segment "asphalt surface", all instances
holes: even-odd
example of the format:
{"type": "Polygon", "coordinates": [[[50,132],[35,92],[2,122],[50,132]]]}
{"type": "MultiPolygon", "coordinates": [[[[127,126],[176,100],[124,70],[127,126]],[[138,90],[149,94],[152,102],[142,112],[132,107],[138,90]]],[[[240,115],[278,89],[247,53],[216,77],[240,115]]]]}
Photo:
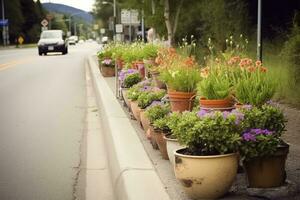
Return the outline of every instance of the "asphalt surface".
{"type": "Polygon", "coordinates": [[[84,63],[85,55],[96,52],[97,44],[93,43],[86,43],[70,47],[68,55],[54,54],[39,57],[36,48],[26,49],[20,49],[0,50],[0,200],[70,200],[75,199],[75,188],[78,176],[78,168],[80,164],[80,145],[84,128],[86,101],[85,68],[84,63]]]}

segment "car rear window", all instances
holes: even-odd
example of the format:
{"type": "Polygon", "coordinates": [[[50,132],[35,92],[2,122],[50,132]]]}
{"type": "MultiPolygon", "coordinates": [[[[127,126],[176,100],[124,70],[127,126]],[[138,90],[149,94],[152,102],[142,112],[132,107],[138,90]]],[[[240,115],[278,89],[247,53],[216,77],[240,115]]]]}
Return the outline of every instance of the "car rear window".
{"type": "Polygon", "coordinates": [[[42,32],[41,37],[42,39],[51,38],[62,38],[62,33],[58,31],[50,31],[52,32],[48,31],[46,32],[42,32]]]}

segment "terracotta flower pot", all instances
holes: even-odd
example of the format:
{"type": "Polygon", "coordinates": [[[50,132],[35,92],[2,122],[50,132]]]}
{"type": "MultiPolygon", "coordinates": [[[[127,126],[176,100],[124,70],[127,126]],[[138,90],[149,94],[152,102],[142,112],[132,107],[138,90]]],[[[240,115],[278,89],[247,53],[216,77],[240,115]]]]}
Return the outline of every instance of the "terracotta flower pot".
{"type": "Polygon", "coordinates": [[[138,122],[139,122],[141,121],[140,116],[141,108],[138,107],[138,103],[137,101],[133,101],[129,104],[131,104],[131,108],[133,115],[138,122]]]}
{"type": "Polygon", "coordinates": [[[208,156],[193,156],[182,154],[185,149],[180,149],[175,152],[175,165],[174,169],[176,178],[180,182],[188,196],[193,199],[216,199],[222,196],[227,193],[235,179],[237,173],[238,159],[238,154],[236,153],[222,155],[208,156]]]}
{"type": "Polygon", "coordinates": [[[157,143],[155,139],[155,133],[153,132],[155,132],[152,126],[150,125],[148,130],[150,135],[150,139],[149,137],[150,141],[151,145],[152,145],[153,149],[158,150],[159,148],[157,143]]]}
{"type": "Polygon", "coordinates": [[[145,110],[142,110],[140,113],[140,117],[142,126],[145,131],[147,131],[149,129],[150,123],[149,119],[148,118],[145,114],[145,110]]]}
{"type": "Polygon", "coordinates": [[[145,77],[145,69],[144,62],[142,61],[135,61],[131,64],[133,64],[134,68],[138,70],[140,75],[142,78],[143,80],[145,77]]]}
{"type": "Polygon", "coordinates": [[[104,77],[111,77],[115,76],[115,68],[114,67],[110,67],[102,66],[101,68],[101,72],[104,77]]]}
{"type": "Polygon", "coordinates": [[[163,132],[159,131],[153,129],[153,134],[156,142],[160,151],[162,158],[166,160],[170,160],[169,159],[166,146],[166,142],[163,138],[164,136],[163,132]]]}
{"type": "Polygon", "coordinates": [[[284,184],[284,183],[286,179],[285,164],[289,150],[289,145],[282,145],[284,146],[279,146],[277,150],[274,155],[267,157],[261,157],[250,160],[246,162],[244,162],[244,166],[247,176],[249,187],[254,188],[263,188],[278,187],[284,184]]]}
{"type": "Polygon", "coordinates": [[[155,86],[161,89],[166,89],[166,84],[164,83],[160,80],[159,80],[158,76],[159,78],[159,72],[155,71],[152,71],[151,74],[152,77],[154,82],[155,86]]]}
{"type": "Polygon", "coordinates": [[[193,100],[194,96],[195,98],[195,93],[184,92],[180,92],[172,90],[168,90],[168,94],[170,101],[171,107],[171,111],[175,112],[176,111],[182,112],[185,111],[190,111],[192,110],[193,100]]]}
{"type": "Polygon", "coordinates": [[[218,100],[210,100],[202,97],[199,101],[200,105],[201,108],[208,109],[215,109],[228,110],[233,109],[233,102],[230,98],[218,100]]]}
{"type": "Polygon", "coordinates": [[[173,167],[175,164],[175,158],[174,154],[176,150],[184,148],[185,146],[179,144],[178,140],[177,139],[173,139],[167,136],[164,136],[164,139],[166,142],[167,153],[170,161],[173,167]]]}
{"type": "Polygon", "coordinates": [[[116,62],[118,69],[121,69],[119,70],[123,69],[124,61],[121,59],[116,59],[116,62]]]}

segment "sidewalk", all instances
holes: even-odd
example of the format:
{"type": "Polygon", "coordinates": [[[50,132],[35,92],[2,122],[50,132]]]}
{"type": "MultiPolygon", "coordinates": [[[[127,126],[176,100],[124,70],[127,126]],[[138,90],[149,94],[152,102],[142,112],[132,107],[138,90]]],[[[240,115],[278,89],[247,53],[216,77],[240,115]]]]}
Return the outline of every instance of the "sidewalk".
{"type": "MultiPolygon", "coordinates": [[[[268,195],[270,199],[295,200],[300,200],[300,124],[300,111],[286,106],[283,106],[289,120],[287,128],[287,132],[284,137],[285,140],[291,144],[287,162],[287,178],[289,183],[286,187],[282,188],[278,191],[272,191],[270,196],[268,195]]],[[[146,138],[144,132],[135,120],[130,120],[130,123],[139,138],[139,141],[143,146],[147,154],[146,156],[151,160],[151,162],[165,189],[171,200],[190,200],[186,195],[177,181],[176,181],[172,167],[169,161],[161,159],[160,153],[152,148],[152,146],[146,138]]],[[[228,194],[223,197],[224,200],[244,200],[265,199],[263,198],[248,196],[246,182],[245,174],[241,173],[237,177],[236,181],[228,194]]],[[[110,93],[115,94],[115,78],[104,78],[98,73],[93,77],[97,77],[101,76],[101,78],[106,83],[100,87],[101,91],[105,86],[105,90],[109,90],[110,93]]],[[[97,68],[96,61],[91,58],[90,67],[95,69],[94,72],[99,69],[97,68]]],[[[129,120],[130,118],[129,114],[125,108],[122,108],[123,112],[122,116],[126,116],[129,120]]],[[[109,109],[115,110],[112,104],[109,109]]],[[[107,101],[112,101],[112,99],[107,99],[107,101]]],[[[115,98],[113,94],[111,98],[115,98]]],[[[151,198],[160,200],[159,198],[151,198]]],[[[96,92],[101,93],[100,90],[96,92]]]]}

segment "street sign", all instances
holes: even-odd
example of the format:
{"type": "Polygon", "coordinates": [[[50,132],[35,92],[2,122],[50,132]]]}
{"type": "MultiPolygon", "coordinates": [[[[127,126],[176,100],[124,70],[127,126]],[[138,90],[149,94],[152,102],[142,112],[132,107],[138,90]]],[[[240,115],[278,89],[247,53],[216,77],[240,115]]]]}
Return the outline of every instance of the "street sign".
{"type": "Polygon", "coordinates": [[[117,34],[118,33],[122,33],[123,31],[123,25],[121,24],[116,24],[115,29],[117,34]]]}
{"type": "Polygon", "coordinates": [[[4,19],[3,21],[1,18],[0,23],[0,27],[8,26],[8,19],[4,19]]]}
{"type": "Polygon", "coordinates": [[[24,40],[25,39],[21,36],[19,36],[18,38],[18,42],[21,46],[23,44],[24,40]]]}
{"type": "Polygon", "coordinates": [[[128,25],[132,24],[130,25],[135,25],[140,24],[139,15],[138,11],[136,10],[130,10],[122,9],[121,14],[121,23],[124,24],[128,25]]]}
{"type": "Polygon", "coordinates": [[[45,27],[48,25],[48,21],[45,19],[44,18],[41,22],[41,24],[44,28],[45,27]]]}

